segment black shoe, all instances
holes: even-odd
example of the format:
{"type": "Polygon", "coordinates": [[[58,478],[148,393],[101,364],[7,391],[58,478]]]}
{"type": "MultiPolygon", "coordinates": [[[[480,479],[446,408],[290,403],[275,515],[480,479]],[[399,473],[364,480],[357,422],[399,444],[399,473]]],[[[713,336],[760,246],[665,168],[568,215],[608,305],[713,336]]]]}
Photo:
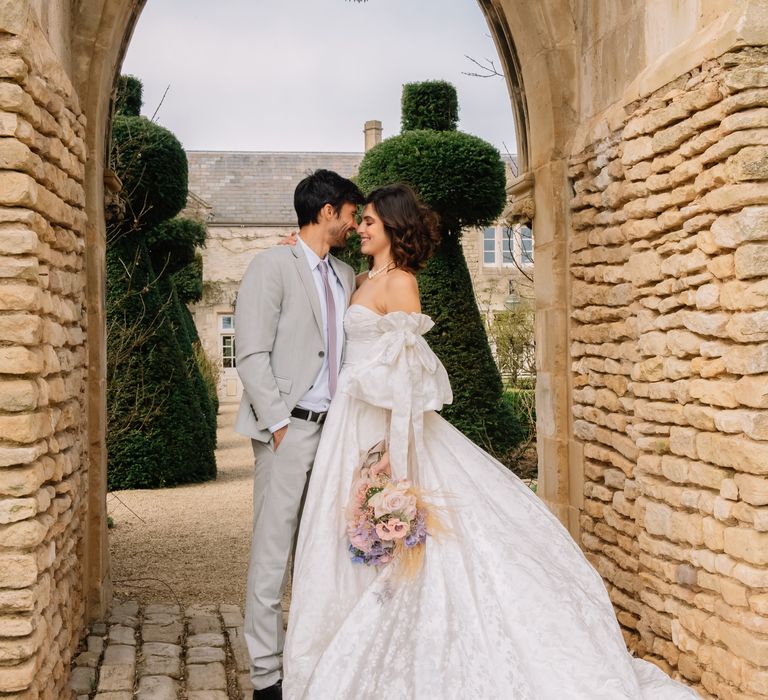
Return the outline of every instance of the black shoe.
{"type": "Polygon", "coordinates": [[[278,683],[263,689],[253,691],[253,700],[282,700],[282,684],[279,680],[278,683]]]}

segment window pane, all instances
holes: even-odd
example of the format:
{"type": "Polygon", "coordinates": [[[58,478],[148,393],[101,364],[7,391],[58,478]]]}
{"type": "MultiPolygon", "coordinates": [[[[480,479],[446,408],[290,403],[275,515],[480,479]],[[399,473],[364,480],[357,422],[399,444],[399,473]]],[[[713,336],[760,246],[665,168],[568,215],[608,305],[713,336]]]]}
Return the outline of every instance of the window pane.
{"type": "Polygon", "coordinates": [[[484,264],[492,265],[496,263],[496,258],[495,251],[487,252],[487,250],[484,254],[484,264]]]}
{"type": "Polygon", "coordinates": [[[224,315],[220,317],[221,321],[221,330],[234,330],[234,315],[224,315]]]}
{"type": "Polygon", "coordinates": [[[520,230],[521,254],[521,262],[524,263],[531,262],[533,258],[533,242],[532,231],[528,226],[523,226],[520,230]]]}
{"type": "Polygon", "coordinates": [[[484,230],[484,241],[489,241],[487,240],[495,241],[496,235],[495,228],[491,227],[486,227],[484,230]]]}
{"type": "Polygon", "coordinates": [[[512,252],[515,246],[515,236],[514,231],[510,228],[505,226],[499,230],[499,245],[501,249],[501,261],[503,265],[511,265],[514,261],[512,258],[512,252]]]}
{"type": "Polygon", "coordinates": [[[495,251],[495,239],[493,240],[485,240],[484,243],[484,251],[486,252],[490,252],[495,251]]]}
{"type": "Polygon", "coordinates": [[[236,367],[235,352],[235,343],[233,335],[225,335],[221,337],[222,359],[222,366],[225,368],[232,368],[236,367]]]}

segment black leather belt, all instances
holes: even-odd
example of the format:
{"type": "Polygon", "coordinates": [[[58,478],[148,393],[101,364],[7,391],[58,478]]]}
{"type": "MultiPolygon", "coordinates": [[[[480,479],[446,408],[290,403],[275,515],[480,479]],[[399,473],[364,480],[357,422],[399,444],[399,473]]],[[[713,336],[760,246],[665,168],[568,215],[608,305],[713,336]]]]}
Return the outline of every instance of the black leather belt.
{"type": "Polygon", "coordinates": [[[297,407],[291,411],[291,416],[304,420],[321,424],[325,423],[327,412],[317,412],[297,407]]]}

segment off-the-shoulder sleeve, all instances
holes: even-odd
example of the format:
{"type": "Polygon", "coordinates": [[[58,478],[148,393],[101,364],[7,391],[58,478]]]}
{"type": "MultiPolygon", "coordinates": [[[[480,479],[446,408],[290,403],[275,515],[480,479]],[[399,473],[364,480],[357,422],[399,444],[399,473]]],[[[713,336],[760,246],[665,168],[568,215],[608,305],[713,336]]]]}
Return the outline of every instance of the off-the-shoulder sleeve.
{"type": "Polygon", "coordinates": [[[406,478],[409,440],[413,439],[417,456],[422,442],[424,412],[438,409],[452,401],[452,392],[446,370],[422,336],[435,325],[428,316],[416,313],[394,312],[383,316],[376,324],[382,336],[372,345],[370,359],[351,365],[341,378],[339,390],[365,402],[391,411],[389,446],[393,477],[406,478]]]}

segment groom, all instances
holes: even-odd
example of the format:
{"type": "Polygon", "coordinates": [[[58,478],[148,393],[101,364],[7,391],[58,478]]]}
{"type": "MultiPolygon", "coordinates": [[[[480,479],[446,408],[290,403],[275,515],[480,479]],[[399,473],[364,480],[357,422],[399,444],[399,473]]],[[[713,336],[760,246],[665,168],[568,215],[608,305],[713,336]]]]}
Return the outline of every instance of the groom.
{"type": "Polygon", "coordinates": [[[296,245],[275,247],[256,256],[248,267],[238,292],[235,317],[236,366],[244,388],[235,430],[251,438],[255,461],[253,496],[253,531],[247,582],[244,633],[250,657],[254,700],[280,699],[284,634],[281,603],[304,496],[326,414],[335,389],[343,348],[343,316],[354,288],[354,270],[329,254],[329,248],[344,245],[347,235],[356,229],[356,208],[364,199],[358,188],[350,181],[329,170],[318,170],[298,183],[293,199],[300,230],[296,245]]]}

